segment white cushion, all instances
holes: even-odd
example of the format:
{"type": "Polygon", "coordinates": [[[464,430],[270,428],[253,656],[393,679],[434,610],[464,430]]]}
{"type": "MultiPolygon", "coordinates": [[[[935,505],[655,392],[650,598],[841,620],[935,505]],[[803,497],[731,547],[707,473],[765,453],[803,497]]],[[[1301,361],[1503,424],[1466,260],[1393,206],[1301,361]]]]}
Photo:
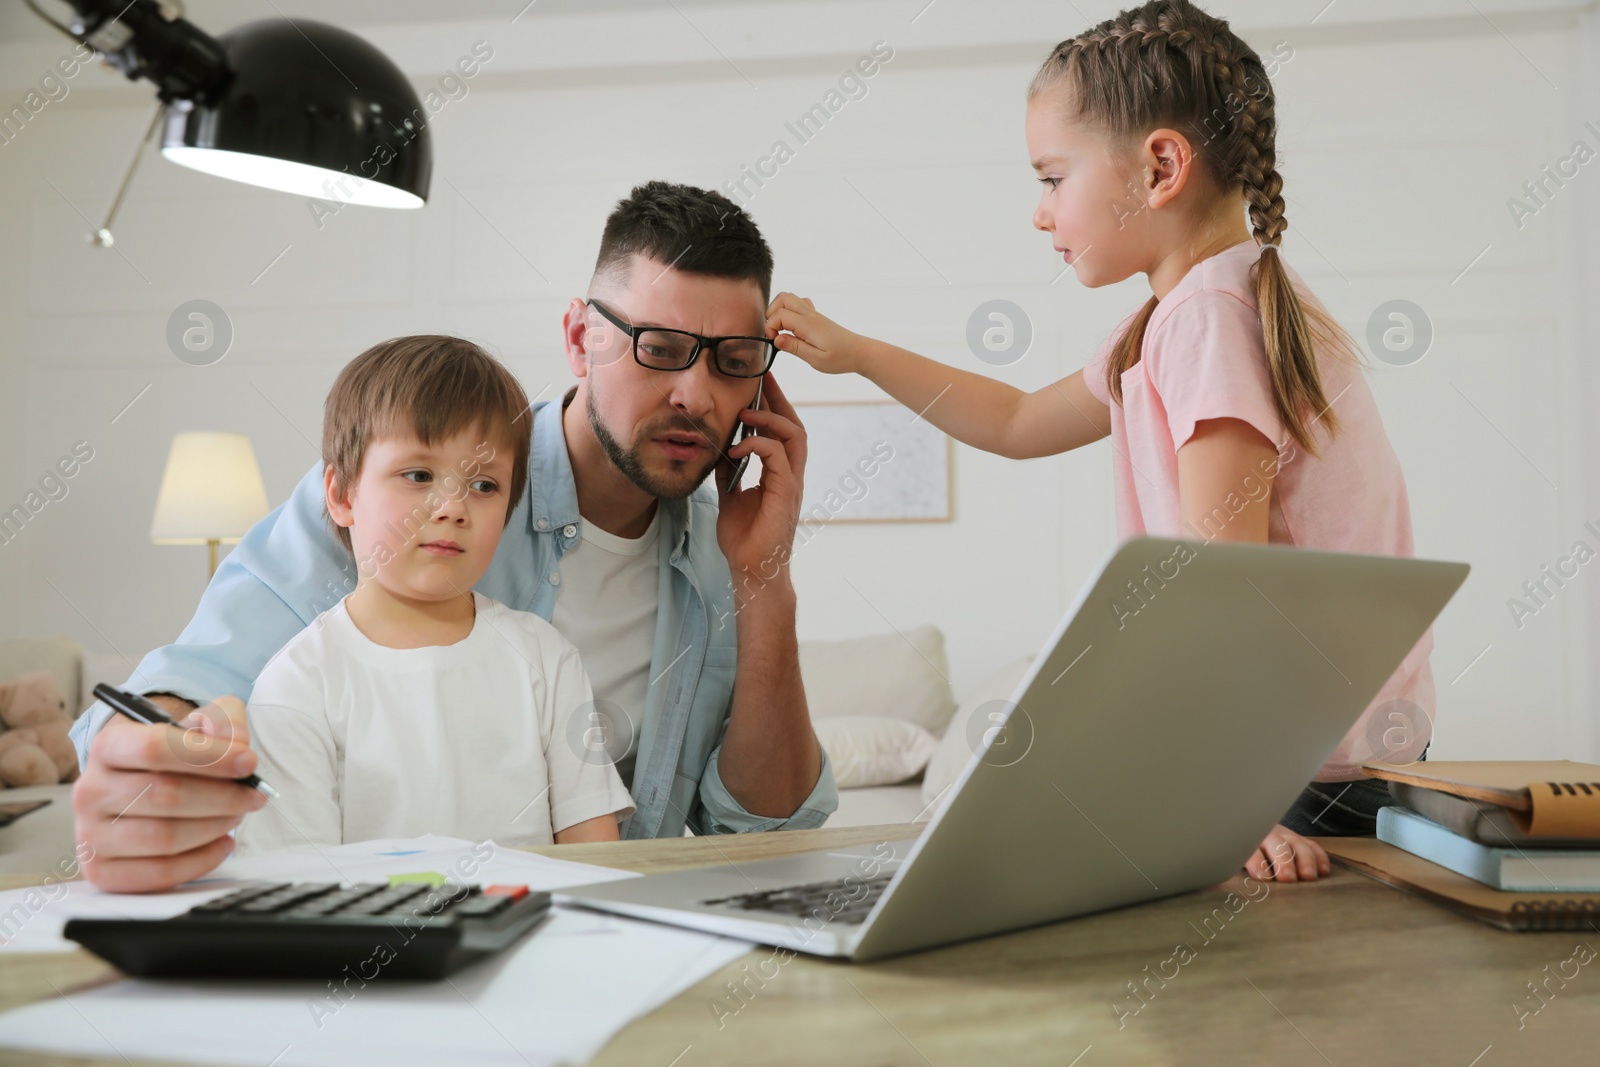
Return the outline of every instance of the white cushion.
{"type": "Polygon", "coordinates": [[[842,789],[889,785],[904,781],[922,771],[939,742],[931,733],[910,722],[879,716],[837,716],[814,721],[813,726],[819,741],[828,754],[838,787],[842,789]]]}
{"type": "Polygon", "coordinates": [[[976,687],[953,716],[925,771],[921,793],[924,803],[930,804],[958,778],[976,753],[968,737],[968,726],[973,716],[992,701],[1008,701],[1034,661],[1031,657],[1012,662],[997,670],[976,687]]]}
{"type": "Polygon", "coordinates": [[[931,624],[900,632],[845,640],[804,641],[799,644],[800,670],[812,720],[846,716],[881,716],[914,723],[938,737],[957,708],[949,684],[943,634],[931,624]]]}

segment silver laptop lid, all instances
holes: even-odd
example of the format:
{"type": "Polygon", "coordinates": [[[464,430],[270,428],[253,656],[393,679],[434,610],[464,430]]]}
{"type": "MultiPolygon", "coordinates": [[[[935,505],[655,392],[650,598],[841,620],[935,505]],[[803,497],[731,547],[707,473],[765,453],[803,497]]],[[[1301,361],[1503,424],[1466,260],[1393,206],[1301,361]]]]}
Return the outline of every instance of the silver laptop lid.
{"type": "Polygon", "coordinates": [[[1029,673],[995,719],[978,714],[969,734],[975,753],[862,929],[852,957],[863,960],[1166,896],[1223,881],[1235,873],[1340,742],[1466,578],[1466,564],[1321,552],[1287,547],[1134,539],[1117,548],[1068,612],[1029,673]]]}

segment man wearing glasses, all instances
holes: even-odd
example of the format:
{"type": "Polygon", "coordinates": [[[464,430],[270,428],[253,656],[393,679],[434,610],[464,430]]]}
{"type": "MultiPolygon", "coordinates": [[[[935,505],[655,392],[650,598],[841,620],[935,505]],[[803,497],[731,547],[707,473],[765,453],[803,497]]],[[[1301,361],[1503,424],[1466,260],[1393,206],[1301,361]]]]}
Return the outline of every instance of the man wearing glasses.
{"type": "MultiPolygon", "coordinates": [[[[812,731],[799,674],[793,590],[787,564],[800,509],[807,440],[794,410],[768,372],[777,351],[764,334],[773,257],[754,223],[722,195],[686,186],[654,182],[635,188],[608,218],[587,299],[573,299],[562,320],[567,361],[578,380],[559,401],[534,402],[529,481],[478,591],[549,619],[580,651],[597,699],[571,717],[565,740],[591,759],[613,761],[637,804],[621,835],[635,838],[817,827],[838,805],[832,770],[812,731]],[[750,454],[761,458],[760,483],[741,489],[737,474],[750,454]]],[[[97,703],[72,730],[84,771],[73,792],[86,877],[114,892],[163,890],[212,870],[231,850],[230,828],[267,798],[230,780],[255,770],[242,704],[229,699],[205,707],[203,732],[136,723],[97,703]]],[[[323,471],[320,462],[302,480],[289,501],[259,522],[221,566],[178,642],[149,654],[130,683],[182,720],[194,706],[227,695],[246,699],[262,666],[296,633],[355,586],[351,563],[324,519],[323,471]]]]}

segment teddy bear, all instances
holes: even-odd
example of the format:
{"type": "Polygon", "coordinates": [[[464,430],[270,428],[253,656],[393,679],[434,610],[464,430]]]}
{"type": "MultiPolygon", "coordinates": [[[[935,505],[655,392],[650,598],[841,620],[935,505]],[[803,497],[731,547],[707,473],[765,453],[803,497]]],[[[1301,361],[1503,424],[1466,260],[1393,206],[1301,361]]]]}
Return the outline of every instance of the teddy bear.
{"type": "Polygon", "coordinates": [[[0,683],[0,767],[0,788],[53,784],[73,781],[78,775],[77,755],[69,734],[73,716],[67,711],[65,696],[55,676],[50,671],[35,671],[19,675],[10,682],[0,683]]]}

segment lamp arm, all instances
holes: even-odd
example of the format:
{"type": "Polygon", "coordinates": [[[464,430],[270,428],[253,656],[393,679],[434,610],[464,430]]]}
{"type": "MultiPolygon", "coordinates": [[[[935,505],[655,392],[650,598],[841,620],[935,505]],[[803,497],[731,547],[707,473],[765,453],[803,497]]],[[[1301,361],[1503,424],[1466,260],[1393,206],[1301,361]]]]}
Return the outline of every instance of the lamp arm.
{"type": "Polygon", "coordinates": [[[102,225],[90,235],[90,242],[101,247],[111,247],[115,241],[111,227],[143,154],[144,147],[153,137],[161,122],[167,106],[164,102],[158,101],[145,134],[138,144],[114,196],[102,225]]]}

